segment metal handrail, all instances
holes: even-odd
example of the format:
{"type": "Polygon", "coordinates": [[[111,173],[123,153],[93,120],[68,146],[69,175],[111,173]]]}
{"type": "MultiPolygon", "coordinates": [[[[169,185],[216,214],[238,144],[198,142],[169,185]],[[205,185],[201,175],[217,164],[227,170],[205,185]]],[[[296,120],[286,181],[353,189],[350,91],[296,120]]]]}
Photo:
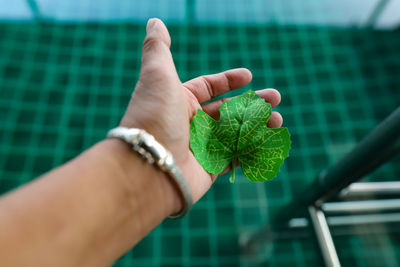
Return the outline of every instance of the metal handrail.
{"type": "MultiPolygon", "coordinates": [[[[311,206],[320,210],[322,204],[326,201],[337,195],[345,188],[390,159],[400,151],[399,139],[400,135],[400,107],[399,107],[383,121],[344,157],[334,165],[321,173],[309,187],[297,197],[287,206],[282,208],[280,213],[273,219],[272,227],[276,230],[287,227],[290,220],[298,215],[302,211],[308,210],[309,217],[313,215],[310,212],[311,206]]],[[[265,226],[250,234],[244,235],[241,244],[245,249],[249,250],[267,238],[266,235],[272,232],[269,224],[265,226]]],[[[310,218],[313,223],[315,228],[318,221],[310,218]]]]}

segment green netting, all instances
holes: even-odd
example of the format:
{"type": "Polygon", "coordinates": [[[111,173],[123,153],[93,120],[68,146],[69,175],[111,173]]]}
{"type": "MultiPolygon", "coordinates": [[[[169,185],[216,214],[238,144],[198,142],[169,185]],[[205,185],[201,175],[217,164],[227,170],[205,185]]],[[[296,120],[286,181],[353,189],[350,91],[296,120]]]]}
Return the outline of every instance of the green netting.
{"type": "MultiPolygon", "coordinates": [[[[236,67],[249,67],[254,77],[250,88],[257,89],[272,87],[279,89],[282,95],[282,103],[278,109],[284,115],[284,125],[290,129],[292,136],[292,151],[280,174],[271,182],[251,184],[241,175],[232,186],[226,177],[220,177],[214,186],[185,219],[177,221],[167,220],[132,250],[117,262],[115,266],[248,266],[249,260],[241,254],[237,238],[242,231],[254,229],[270,220],[278,210],[311,181],[319,171],[333,163],[348,151],[368,132],[400,103],[400,32],[312,27],[244,26],[202,26],[189,24],[169,27],[172,39],[172,50],[178,71],[183,81],[201,74],[217,72],[236,67]]],[[[0,28],[0,192],[4,193],[65,162],[104,137],[107,130],[117,124],[127,104],[139,72],[141,43],[145,33],[145,24],[122,24],[1,23],[0,28]]],[[[400,251],[396,236],[354,236],[337,239],[339,255],[345,266],[394,266],[399,259],[400,251]]],[[[315,266],[319,264],[318,252],[313,240],[307,239],[279,240],[269,245],[262,257],[263,266],[315,266]]],[[[394,179],[400,176],[399,162],[385,165],[369,179],[394,179]]]]}

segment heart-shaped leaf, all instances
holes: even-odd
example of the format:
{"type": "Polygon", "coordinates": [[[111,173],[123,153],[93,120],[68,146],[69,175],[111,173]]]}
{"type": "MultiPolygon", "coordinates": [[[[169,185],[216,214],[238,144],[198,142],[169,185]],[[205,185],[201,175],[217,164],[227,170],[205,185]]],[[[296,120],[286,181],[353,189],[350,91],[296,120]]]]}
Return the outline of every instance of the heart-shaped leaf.
{"type": "Polygon", "coordinates": [[[254,92],[251,90],[239,96],[223,103],[220,108],[220,121],[216,121],[203,111],[199,109],[194,117],[190,126],[190,146],[196,158],[203,167],[210,173],[215,174],[220,174],[231,162],[232,166],[232,174],[230,180],[233,184],[235,177],[235,172],[236,162],[238,159],[243,172],[250,181],[263,181],[272,179],[279,171],[284,159],[288,156],[288,152],[290,148],[290,136],[287,128],[269,128],[266,126],[268,119],[271,115],[271,105],[267,103],[254,92]]]}

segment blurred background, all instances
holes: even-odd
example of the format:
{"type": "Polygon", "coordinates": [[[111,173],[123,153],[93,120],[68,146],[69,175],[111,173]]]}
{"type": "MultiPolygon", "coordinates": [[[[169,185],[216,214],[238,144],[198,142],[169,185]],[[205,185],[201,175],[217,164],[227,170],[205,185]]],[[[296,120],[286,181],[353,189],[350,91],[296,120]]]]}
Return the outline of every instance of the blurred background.
{"type": "MultiPolygon", "coordinates": [[[[272,240],[261,252],[248,256],[240,249],[239,240],[242,234],[269,223],[280,210],[313,181],[319,172],[336,162],[400,104],[400,0],[284,0],[158,0],[146,1],[124,0],[71,0],[67,1],[45,0],[0,0],[0,193],[4,193],[69,160],[104,137],[108,129],[117,125],[126,107],[139,74],[141,50],[147,19],[158,16],[166,23],[172,38],[172,53],[182,82],[197,76],[239,67],[249,68],[253,73],[253,83],[230,94],[235,95],[249,89],[276,88],[282,93],[282,103],[277,109],[284,116],[284,125],[291,131],[292,147],[289,157],[274,180],[263,183],[249,183],[242,174],[232,186],[226,176],[220,177],[212,188],[183,220],[166,220],[147,237],[118,261],[114,266],[321,266],[317,244],[311,235],[272,240]]],[[[342,266],[400,266],[400,230],[365,233],[355,226],[346,234],[333,237],[342,266]]],[[[369,181],[389,181],[400,177],[400,162],[398,157],[364,178],[369,181]]]]}

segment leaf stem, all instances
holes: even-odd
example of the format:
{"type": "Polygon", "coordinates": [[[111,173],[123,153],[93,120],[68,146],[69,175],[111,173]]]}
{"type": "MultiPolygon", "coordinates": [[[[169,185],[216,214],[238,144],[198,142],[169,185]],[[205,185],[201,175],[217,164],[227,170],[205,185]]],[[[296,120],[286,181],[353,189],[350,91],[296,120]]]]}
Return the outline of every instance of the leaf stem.
{"type": "Polygon", "coordinates": [[[230,181],[232,183],[234,183],[235,179],[235,175],[236,163],[236,157],[234,157],[232,161],[232,167],[230,181]]]}

